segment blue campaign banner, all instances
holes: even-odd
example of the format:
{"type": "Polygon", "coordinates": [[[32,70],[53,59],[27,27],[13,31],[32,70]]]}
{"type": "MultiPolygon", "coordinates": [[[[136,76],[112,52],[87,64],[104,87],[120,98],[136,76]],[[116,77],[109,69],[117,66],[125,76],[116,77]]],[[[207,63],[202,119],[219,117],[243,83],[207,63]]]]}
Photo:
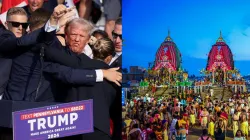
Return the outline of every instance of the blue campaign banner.
{"type": "Polygon", "coordinates": [[[14,112],[12,113],[13,121],[13,134],[14,140],[42,140],[58,138],[68,136],[74,135],[94,132],[93,119],[93,100],[83,100],[85,101],[80,101],[55,105],[37,108],[19,111],[14,112]]]}
{"type": "Polygon", "coordinates": [[[125,106],[125,88],[122,88],[122,106],[125,106]]]}

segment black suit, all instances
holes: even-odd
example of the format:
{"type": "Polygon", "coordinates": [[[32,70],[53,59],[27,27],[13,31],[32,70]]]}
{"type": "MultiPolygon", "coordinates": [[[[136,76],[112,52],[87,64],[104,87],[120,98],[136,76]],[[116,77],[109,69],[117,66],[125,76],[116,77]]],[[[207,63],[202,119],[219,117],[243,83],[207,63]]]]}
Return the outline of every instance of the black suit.
{"type": "Polygon", "coordinates": [[[3,94],[8,82],[11,69],[12,61],[11,59],[5,58],[0,58],[0,66],[1,64],[0,73],[0,78],[1,76],[0,81],[0,95],[2,95],[3,94]]]}
{"type": "Polygon", "coordinates": [[[2,26],[0,28],[0,66],[1,64],[0,71],[0,95],[2,95],[7,85],[9,79],[12,63],[12,58],[17,55],[20,51],[24,51],[30,48],[31,46],[29,45],[33,44],[37,44],[35,43],[41,40],[38,39],[44,37],[44,32],[40,29],[30,34],[24,36],[20,38],[16,38],[16,37],[11,31],[7,30],[2,26]]]}
{"type": "MultiPolygon", "coordinates": [[[[110,109],[110,115],[114,125],[114,129],[113,133],[112,138],[114,140],[122,139],[122,134],[121,136],[122,130],[122,108],[121,93],[122,95],[121,91],[121,87],[117,87],[116,90],[116,96],[115,100],[112,105],[110,109]]],[[[119,56],[119,57],[110,64],[110,67],[120,67],[119,71],[121,72],[122,66],[122,55],[119,56]]]]}
{"type": "MultiPolygon", "coordinates": [[[[116,94],[115,85],[112,84],[105,80],[102,82],[96,83],[93,87],[87,86],[74,86],[69,92],[66,102],[71,102],[75,101],[93,99],[94,122],[95,131],[90,138],[93,139],[94,136],[96,132],[102,132],[104,136],[101,136],[97,139],[110,139],[110,132],[109,119],[110,117],[108,112],[111,105],[115,98],[116,94]]],[[[102,61],[103,65],[99,65],[104,68],[109,68],[109,66],[103,62],[102,61]]],[[[81,137],[81,139],[85,139],[85,135],[80,135],[82,136],[75,136],[77,137],[81,137]]],[[[72,139],[76,139],[75,137],[71,137],[72,139]]]]}
{"type": "MultiPolygon", "coordinates": [[[[0,95],[2,95],[3,94],[8,82],[9,78],[10,70],[11,70],[12,60],[8,58],[8,57],[5,53],[5,57],[0,57],[0,66],[1,64],[0,73],[0,95]]],[[[3,25],[1,23],[0,30],[0,38],[1,38],[2,35],[7,33],[6,37],[7,35],[8,37],[8,33],[10,36],[14,34],[12,34],[8,32],[5,31],[7,30],[5,30],[3,25]]],[[[0,43],[0,44],[2,43],[0,39],[0,43]]],[[[0,46],[1,49],[3,47],[1,46],[0,46]]]]}
{"type": "MultiPolygon", "coordinates": [[[[0,28],[0,55],[1,59],[0,64],[0,82],[1,92],[5,89],[9,79],[10,70],[12,65],[12,58],[18,55],[15,55],[22,51],[29,50],[32,45],[37,43],[44,39],[46,39],[46,37],[50,38],[52,38],[48,35],[45,36],[44,28],[40,29],[37,30],[29,34],[23,36],[19,38],[16,38],[16,37],[11,31],[7,30],[2,26],[0,28]]],[[[12,131],[8,129],[2,129],[1,127],[0,134],[0,139],[13,139],[12,136],[12,131]]],[[[6,109],[10,109],[7,107],[6,105],[6,109]]]]}
{"type": "Polygon", "coordinates": [[[110,67],[114,68],[115,67],[120,67],[120,71],[121,70],[122,64],[122,55],[120,55],[117,59],[110,64],[110,67]]]}
{"type": "MultiPolygon", "coordinates": [[[[114,90],[106,81],[102,82],[104,83],[96,83],[93,87],[79,86],[75,86],[73,87],[69,90],[66,102],[73,101],[89,99],[93,99],[94,103],[94,122],[95,132],[92,134],[87,134],[80,136],[75,136],[74,138],[70,137],[70,139],[78,139],[75,137],[85,138],[96,139],[100,133],[100,138],[97,139],[105,139],[105,138],[109,139],[108,135],[110,134],[109,130],[109,108],[113,100],[115,92],[115,90],[114,93],[110,92],[114,90]],[[87,136],[92,135],[89,137],[87,136]]],[[[91,59],[87,56],[84,54],[77,55],[69,50],[70,49],[59,47],[49,47],[45,49],[45,58],[46,58],[50,61],[56,62],[60,64],[69,66],[74,68],[87,69],[85,68],[96,69],[107,69],[110,67],[106,64],[105,64],[101,61],[91,59]]],[[[61,44],[53,44],[53,46],[56,46],[61,44]]]]}
{"type": "Polygon", "coordinates": [[[109,122],[110,116],[108,112],[112,102],[114,101],[116,95],[116,91],[112,84],[107,81],[104,80],[103,82],[97,83],[92,87],[88,86],[80,86],[70,89],[72,90],[68,93],[73,95],[68,96],[67,101],[68,102],[74,101],[81,100],[93,99],[93,106],[94,122],[94,126],[95,130],[94,133],[87,134],[81,135],[70,137],[69,138],[69,139],[80,140],[90,140],[95,139],[106,140],[111,139],[110,134],[110,126],[109,122]],[[99,133],[99,136],[95,136],[98,135],[99,133]]]}

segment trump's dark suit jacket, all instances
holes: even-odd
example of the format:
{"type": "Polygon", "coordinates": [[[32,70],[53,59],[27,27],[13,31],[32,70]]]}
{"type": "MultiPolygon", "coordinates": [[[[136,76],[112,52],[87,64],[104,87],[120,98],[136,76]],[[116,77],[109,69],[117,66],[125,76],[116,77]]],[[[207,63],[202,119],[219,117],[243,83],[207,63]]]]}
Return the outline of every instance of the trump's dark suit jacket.
{"type": "Polygon", "coordinates": [[[84,53],[80,54],[79,55],[73,52],[67,47],[61,47],[61,44],[55,41],[51,44],[51,47],[49,47],[45,48],[45,58],[49,61],[57,63],[74,68],[93,69],[102,69],[103,67],[103,65],[101,61],[95,60],[90,58],[86,55],[84,53]],[[55,47],[55,46],[59,46],[60,47],[55,47]]]}
{"type": "MultiPolygon", "coordinates": [[[[115,85],[105,80],[103,82],[99,82],[97,83],[93,86],[75,86],[70,90],[68,95],[66,99],[66,103],[67,102],[82,100],[93,99],[94,121],[94,127],[110,136],[110,129],[109,120],[110,116],[109,113],[109,109],[115,98],[116,94],[115,85]]],[[[109,66],[103,62],[102,68],[109,68],[109,66]]]]}
{"type": "MultiPolygon", "coordinates": [[[[88,99],[93,99],[94,101],[94,114],[99,114],[95,116],[94,120],[95,124],[95,127],[100,130],[107,134],[110,134],[109,129],[109,106],[106,105],[108,104],[112,104],[112,102],[106,103],[107,101],[104,97],[103,95],[98,96],[99,94],[97,93],[104,92],[96,88],[101,85],[101,83],[96,83],[99,86],[90,87],[75,86],[70,89],[67,96],[66,101],[72,101],[88,99]],[[83,94],[85,89],[91,90],[90,93],[92,94],[85,93],[87,94],[83,94]],[[103,118],[99,116],[100,115],[104,117],[103,118]]],[[[109,67],[106,63],[104,66],[103,62],[96,60],[91,59],[87,56],[84,54],[77,55],[69,50],[70,49],[59,47],[49,47],[45,49],[45,56],[48,60],[61,64],[76,68],[99,69],[108,69],[109,67]]],[[[105,88],[109,89],[109,85],[105,88]]],[[[111,94],[109,94],[105,96],[111,96],[111,94]]],[[[57,44],[52,45],[55,46],[59,44],[57,44]]],[[[113,101],[114,100],[107,100],[109,101],[113,101]]],[[[104,85],[100,87],[105,87],[104,85]]],[[[102,83],[105,84],[106,82],[102,83]]],[[[112,97],[113,99],[113,94],[112,97]]]]}

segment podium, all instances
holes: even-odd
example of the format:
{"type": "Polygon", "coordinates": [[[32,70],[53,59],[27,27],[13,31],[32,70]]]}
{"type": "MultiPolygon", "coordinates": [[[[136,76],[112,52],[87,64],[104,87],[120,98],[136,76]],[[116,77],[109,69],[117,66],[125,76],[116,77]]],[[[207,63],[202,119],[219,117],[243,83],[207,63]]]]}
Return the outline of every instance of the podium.
{"type": "Polygon", "coordinates": [[[0,118],[0,140],[13,140],[12,123],[12,112],[28,109],[53,105],[59,104],[61,103],[51,102],[34,102],[20,101],[4,100],[0,100],[0,113],[1,111],[0,118]]]}
{"type": "Polygon", "coordinates": [[[93,112],[93,99],[84,100],[66,103],[54,102],[33,102],[21,101],[1,100],[0,103],[1,114],[0,115],[0,140],[12,140],[14,137],[14,140],[43,139],[49,139],[66,137],[75,135],[80,136],[87,133],[94,133],[93,112]]]}
{"type": "Polygon", "coordinates": [[[8,128],[12,128],[12,112],[23,110],[35,108],[40,107],[48,106],[52,105],[61,104],[58,102],[34,102],[20,101],[4,100],[0,100],[0,109],[1,113],[0,118],[0,127],[8,128]]]}

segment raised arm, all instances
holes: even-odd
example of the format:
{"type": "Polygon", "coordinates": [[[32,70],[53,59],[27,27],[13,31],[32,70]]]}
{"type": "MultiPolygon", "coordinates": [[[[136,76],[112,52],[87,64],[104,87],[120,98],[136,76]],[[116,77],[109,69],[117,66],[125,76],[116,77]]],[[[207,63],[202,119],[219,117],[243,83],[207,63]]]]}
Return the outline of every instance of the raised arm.
{"type": "Polygon", "coordinates": [[[118,68],[114,68],[106,70],[102,70],[100,69],[96,70],[78,69],[74,69],[70,67],[65,66],[55,63],[47,63],[45,67],[44,68],[44,72],[47,73],[51,74],[52,77],[56,78],[56,79],[68,84],[81,85],[92,85],[96,83],[94,82],[102,82],[104,77],[107,80],[116,84],[119,86],[122,79],[122,74],[118,72],[117,73],[118,68]]]}
{"type": "MultiPolygon", "coordinates": [[[[55,63],[48,63],[44,68],[44,72],[47,73],[48,73],[54,78],[67,84],[82,85],[94,85],[96,81],[100,81],[101,80],[97,79],[97,75],[95,70],[75,69],[55,63]]],[[[101,81],[103,80],[102,78],[101,81]]]]}
{"type": "Polygon", "coordinates": [[[78,68],[80,67],[86,69],[103,69],[103,63],[97,60],[91,59],[86,55],[84,53],[79,55],[76,54],[65,48],[64,49],[58,41],[54,41],[52,45],[51,43],[50,46],[46,47],[45,50],[45,60],[53,62],[58,63],[62,65],[68,66],[74,68],[78,68]]]}
{"type": "Polygon", "coordinates": [[[57,22],[60,17],[65,14],[66,11],[70,11],[72,9],[66,9],[66,7],[62,5],[60,5],[55,8],[53,13],[50,19],[46,25],[42,28],[25,35],[19,38],[16,38],[16,37],[12,32],[2,28],[0,30],[0,52],[3,53],[14,51],[17,49],[28,48],[32,46],[34,46],[34,44],[40,43],[51,42],[54,38],[57,25],[57,22]],[[49,22],[49,26],[47,25],[49,22]]]}
{"type": "Polygon", "coordinates": [[[55,32],[46,33],[44,30],[44,28],[42,28],[35,31],[25,35],[17,39],[13,33],[9,31],[4,29],[0,29],[0,52],[2,53],[14,51],[17,49],[28,48],[32,46],[35,46],[33,45],[44,41],[41,39],[45,39],[46,37],[46,40],[50,41],[52,37],[50,36],[53,34],[55,34],[55,32]]]}

